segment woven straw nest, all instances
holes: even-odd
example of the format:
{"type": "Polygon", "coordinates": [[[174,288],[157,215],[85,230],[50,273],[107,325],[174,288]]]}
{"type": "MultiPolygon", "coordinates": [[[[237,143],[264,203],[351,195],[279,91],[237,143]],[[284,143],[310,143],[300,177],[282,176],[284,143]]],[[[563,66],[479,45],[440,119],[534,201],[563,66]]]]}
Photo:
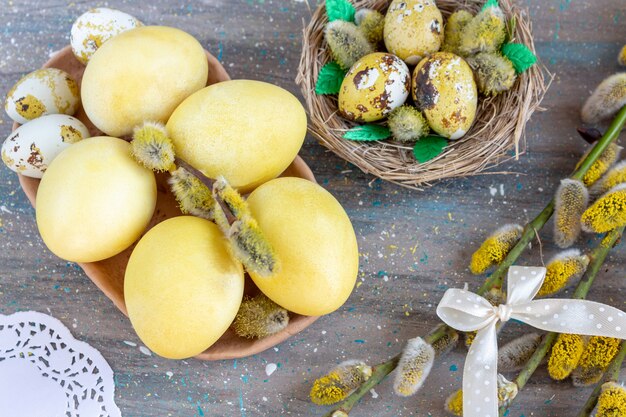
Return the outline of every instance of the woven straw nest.
{"type": "MultiPolygon", "coordinates": [[[[316,95],[314,90],[319,70],[331,59],[324,38],[324,29],[328,20],[323,3],[314,12],[310,23],[304,30],[302,54],[296,81],[301,87],[310,116],[309,131],[326,147],[342,158],[352,163],[365,172],[406,187],[418,189],[441,179],[474,175],[512,158],[516,158],[525,151],[525,125],[534,111],[540,109],[540,103],[547,89],[544,74],[548,72],[539,65],[535,65],[519,76],[512,89],[495,97],[480,97],[475,122],[467,134],[460,140],[452,141],[438,157],[425,163],[418,163],[412,155],[412,147],[391,141],[355,142],[343,139],[342,135],[356,124],[340,117],[337,113],[337,97],[316,95]],[[514,154],[509,153],[514,148],[514,154]]],[[[509,20],[515,17],[516,25],[513,40],[526,45],[536,54],[528,14],[515,6],[511,0],[500,0],[499,4],[509,20]]],[[[455,10],[462,8],[476,14],[484,4],[484,0],[437,0],[437,5],[446,19],[455,10]]],[[[372,8],[385,13],[391,0],[355,0],[354,4],[357,9],[372,8]]]]}

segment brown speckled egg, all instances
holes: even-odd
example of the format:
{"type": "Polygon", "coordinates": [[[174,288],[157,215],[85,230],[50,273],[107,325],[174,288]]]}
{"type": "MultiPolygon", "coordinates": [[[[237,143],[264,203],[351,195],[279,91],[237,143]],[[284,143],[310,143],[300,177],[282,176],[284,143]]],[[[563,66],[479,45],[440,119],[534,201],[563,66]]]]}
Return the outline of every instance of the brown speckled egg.
{"type": "Polygon", "coordinates": [[[387,53],[373,53],[363,57],[352,66],[346,75],[342,83],[339,94],[339,112],[346,119],[359,122],[370,122],[382,119],[395,108],[401,106],[407,99],[410,87],[410,71],[404,62],[394,55],[387,53]]]}
{"type": "Polygon", "coordinates": [[[423,111],[431,128],[439,134],[450,139],[458,139],[465,135],[470,128],[476,116],[477,104],[477,89],[471,69],[464,59],[454,54],[446,52],[438,52],[420,62],[414,70],[412,81],[412,95],[417,107],[423,111]]]}
{"type": "Polygon", "coordinates": [[[443,42],[444,36],[444,30],[443,17],[434,0],[394,0],[390,5],[385,17],[384,32],[384,41],[387,50],[396,55],[410,65],[416,65],[422,58],[439,50],[443,42]]]}

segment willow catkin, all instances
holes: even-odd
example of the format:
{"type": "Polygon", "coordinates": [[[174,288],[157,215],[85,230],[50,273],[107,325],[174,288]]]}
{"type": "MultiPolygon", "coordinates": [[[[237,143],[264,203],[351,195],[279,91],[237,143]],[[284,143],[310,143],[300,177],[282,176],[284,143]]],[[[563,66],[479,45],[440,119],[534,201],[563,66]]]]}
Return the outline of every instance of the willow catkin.
{"type": "Polygon", "coordinates": [[[489,268],[502,262],[509,252],[517,243],[522,236],[523,228],[517,224],[508,224],[501,227],[494,232],[484,241],[480,247],[472,256],[470,265],[470,269],[473,274],[480,274],[486,272],[489,268]]]}
{"type": "Polygon", "coordinates": [[[326,25],[325,34],[325,38],[333,58],[342,68],[347,70],[357,61],[364,56],[375,51],[363,33],[352,23],[340,20],[336,20],[326,25]]]}
{"type": "Polygon", "coordinates": [[[314,383],[310,392],[310,397],[313,403],[320,405],[330,405],[338,402],[344,399],[371,377],[372,373],[372,368],[364,362],[359,360],[350,360],[341,363],[330,371],[329,373],[317,379],[314,383]]]}
{"type": "Polygon", "coordinates": [[[465,25],[462,31],[461,38],[458,50],[462,56],[469,56],[481,52],[494,52],[499,50],[506,37],[506,18],[504,13],[501,8],[497,7],[488,7],[482,10],[465,25]]]}
{"type": "Polygon", "coordinates": [[[407,341],[398,364],[394,381],[394,391],[397,395],[406,397],[415,394],[423,384],[429,374],[434,362],[435,356],[435,351],[432,346],[421,338],[417,337],[407,341]]]}
{"type": "Polygon", "coordinates": [[[568,377],[578,365],[585,349],[585,340],[582,336],[574,334],[560,334],[552,347],[548,361],[548,372],[551,378],[555,380],[562,380],[568,377]]]}
{"type": "Polygon", "coordinates": [[[613,166],[602,178],[594,184],[590,190],[590,194],[594,196],[598,196],[603,194],[607,192],[611,189],[621,184],[626,183],[626,160],[623,160],[613,166]]]}
{"type": "Polygon", "coordinates": [[[571,179],[562,179],[555,196],[554,225],[554,241],[559,247],[564,248],[572,246],[581,233],[581,216],[587,207],[589,199],[589,193],[582,181],[571,179]]]}
{"type": "Polygon", "coordinates": [[[609,118],[619,111],[626,103],[626,73],[618,73],[609,77],[602,81],[587,100],[584,105],[581,112],[581,117],[583,122],[593,124],[601,122],[609,118]]]}
{"type": "Polygon", "coordinates": [[[589,257],[583,254],[577,249],[571,249],[562,252],[554,256],[548,263],[546,270],[546,275],[543,283],[538,293],[538,296],[551,296],[559,292],[565,288],[570,284],[579,280],[583,276],[586,271],[590,261],[589,257]]]}
{"type": "Polygon", "coordinates": [[[621,226],[626,225],[626,184],[622,184],[615,187],[606,193],[593,203],[583,214],[581,218],[582,229],[588,232],[597,233],[604,233],[621,226]]]}
{"type": "Polygon", "coordinates": [[[544,337],[537,333],[528,333],[511,341],[500,348],[498,354],[498,370],[505,372],[511,372],[521,370],[532,356],[544,337]]]}

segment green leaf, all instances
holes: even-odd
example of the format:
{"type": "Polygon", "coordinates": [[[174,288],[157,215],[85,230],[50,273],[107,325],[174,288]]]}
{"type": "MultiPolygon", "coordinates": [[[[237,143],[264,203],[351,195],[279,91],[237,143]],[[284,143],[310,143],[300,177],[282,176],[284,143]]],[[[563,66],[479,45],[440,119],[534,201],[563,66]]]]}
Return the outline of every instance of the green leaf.
{"type": "Polygon", "coordinates": [[[341,85],[346,74],[346,72],[336,63],[332,61],[323,66],[319,73],[315,88],[315,91],[318,95],[335,94],[339,93],[341,85]]]}
{"type": "Polygon", "coordinates": [[[446,139],[440,136],[430,135],[420,138],[416,143],[413,152],[416,159],[419,163],[424,163],[436,157],[441,154],[448,143],[446,139]]]}
{"type": "Polygon", "coordinates": [[[387,138],[391,136],[390,130],[385,126],[378,125],[374,124],[365,124],[367,125],[357,126],[347,131],[343,136],[343,138],[355,141],[371,141],[382,140],[387,138]]]}
{"type": "Polygon", "coordinates": [[[518,43],[506,43],[502,48],[502,54],[506,57],[512,62],[515,69],[518,74],[525,71],[537,62],[537,58],[529,48],[522,44],[518,43]]]}
{"type": "Polygon", "coordinates": [[[353,5],[347,0],[326,0],[326,9],[329,21],[331,22],[335,20],[342,20],[352,22],[354,21],[355,9],[353,5]]]}
{"type": "Polygon", "coordinates": [[[499,5],[498,0],[488,0],[484,5],[482,9],[480,10],[482,11],[490,7],[499,7],[499,5]]]}

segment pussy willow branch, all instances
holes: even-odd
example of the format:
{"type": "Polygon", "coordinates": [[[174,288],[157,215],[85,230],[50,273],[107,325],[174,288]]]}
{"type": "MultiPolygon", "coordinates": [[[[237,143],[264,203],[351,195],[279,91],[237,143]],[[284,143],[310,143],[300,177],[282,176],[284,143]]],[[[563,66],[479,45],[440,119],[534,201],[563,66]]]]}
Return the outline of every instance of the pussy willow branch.
{"type": "MultiPolygon", "coordinates": [[[[542,229],[554,212],[555,201],[554,197],[537,217],[536,217],[525,226],[521,239],[511,250],[503,261],[479,289],[478,294],[482,295],[488,292],[491,288],[501,286],[506,272],[510,266],[514,264],[535,236],[536,232],[542,229]]],[[[593,164],[610,144],[618,137],[626,121],[626,105],[618,113],[613,120],[608,129],[593,148],[586,158],[578,168],[571,176],[572,179],[582,180],[582,179],[593,164]]]]}
{"type": "MultiPolygon", "coordinates": [[[[205,175],[199,170],[190,164],[179,157],[175,157],[174,161],[176,166],[184,168],[187,171],[194,176],[200,181],[212,192],[214,185],[216,181],[214,179],[210,178],[205,175]]],[[[219,205],[221,209],[224,213],[229,224],[232,225],[236,220],[235,216],[225,202],[215,194],[213,194],[216,201],[219,205]]]]}
{"type": "MultiPolygon", "coordinates": [[[[539,215],[525,226],[522,237],[495,271],[478,290],[478,295],[484,295],[493,288],[501,286],[506,272],[510,266],[514,264],[537,233],[547,222],[553,214],[555,202],[553,198],[539,215]]],[[[570,178],[581,180],[593,164],[610,144],[617,139],[626,121],[626,105],[616,115],[605,134],[601,137],[583,162],[570,178]]],[[[367,392],[378,384],[390,373],[394,370],[397,365],[400,353],[386,362],[374,366],[372,375],[367,382],[344,400],[338,404],[323,417],[331,417],[335,411],[342,411],[348,413],[352,408],[367,392]]],[[[431,344],[439,340],[452,330],[446,325],[440,325],[423,338],[431,344]]],[[[553,345],[556,336],[550,341],[549,335],[544,339],[543,343],[550,342],[546,350],[553,345]]]]}
{"type": "Polygon", "coordinates": [[[589,417],[596,406],[602,390],[602,385],[607,382],[618,382],[619,376],[623,362],[626,357],[626,340],[622,340],[620,350],[607,369],[605,376],[596,386],[581,411],[577,417],[589,417]]]}
{"type": "MultiPolygon", "coordinates": [[[[398,354],[386,362],[376,365],[372,369],[372,375],[365,383],[340,403],[336,404],[333,409],[323,416],[326,417],[331,417],[334,412],[338,411],[342,411],[348,414],[359,400],[372,389],[385,379],[385,377],[397,367],[401,354],[398,354]]],[[[441,324],[428,335],[424,339],[427,343],[431,344],[453,330],[447,326],[441,324]]]]}
{"type": "MultiPolygon", "coordinates": [[[[626,227],[622,226],[611,231],[606,236],[593,251],[590,255],[591,260],[590,265],[582,279],[577,286],[572,299],[585,299],[604,262],[610,251],[621,237],[626,227]]],[[[559,334],[551,331],[548,333],[523,369],[518,375],[514,382],[517,384],[519,390],[523,389],[528,381],[549,351],[559,334]]],[[[500,407],[500,415],[504,414],[508,407],[500,407]]]]}

